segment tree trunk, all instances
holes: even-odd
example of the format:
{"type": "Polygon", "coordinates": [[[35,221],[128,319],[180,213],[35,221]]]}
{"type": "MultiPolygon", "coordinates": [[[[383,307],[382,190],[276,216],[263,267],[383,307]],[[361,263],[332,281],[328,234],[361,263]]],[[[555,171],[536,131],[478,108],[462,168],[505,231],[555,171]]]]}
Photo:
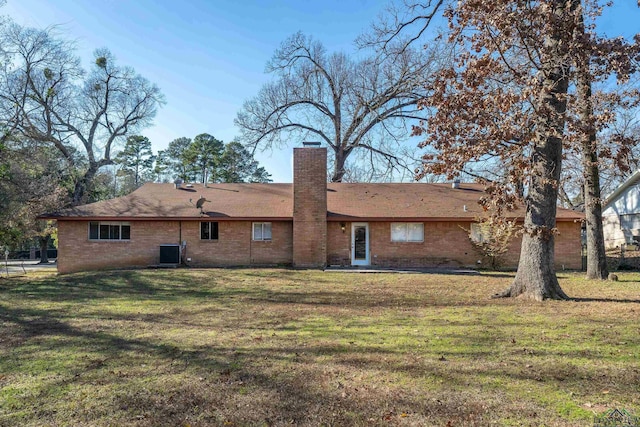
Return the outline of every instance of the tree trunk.
{"type": "Polygon", "coordinates": [[[596,135],[593,126],[593,116],[591,108],[591,83],[589,78],[584,76],[580,73],[577,86],[578,96],[582,102],[589,104],[579,115],[584,127],[587,122],[589,130],[583,137],[582,150],[584,185],[584,196],[587,244],[587,270],[586,275],[588,279],[597,279],[604,280],[608,278],[608,272],[603,230],[601,196],[600,192],[599,171],[596,143],[596,135]],[[581,92],[585,94],[585,98],[580,97],[581,92]]]}
{"type": "Polygon", "coordinates": [[[49,235],[45,235],[47,236],[42,236],[38,238],[40,246],[40,264],[47,264],[49,263],[48,254],[48,249],[50,237],[49,235]]]}
{"type": "Polygon", "coordinates": [[[547,299],[569,299],[559,286],[554,267],[554,236],[556,224],[556,210],[562,158],[562,138],[564,131],[569,68],[566,64],[568,44],[561,25],[566,7],[564,0],[554,0],[553,5],[555,25],[551,25],[551,33],[547,35],[542,53],[542,73],[538,105],[537,131],[532,149],[531,160],[532,168],[526,204],[520,260],[515,278],[511,286],[493,297],[515,297],[520,296],[540,301],[547,299]]]}
{"type": "Polygon", "coordinates": [[[92,185],[93,185],[93,181],[97,172],[98,168],[97,164],[90,164],[90,166],[82,177],[76,181],[74,188],[73,196],[72,201],[73,206],[77,206],[83,204],[87,202],[88,192],[92,185]]]}
{"type": "MultiPolygon", "coordinates": [[[[579,109],[584,187],[584,199],[587,243],[587,279],[594,279],[607,280],[608,274],[602,220],[602,212],[596,132],[592,98],[592,76],[590,70],[590,52],[584,48],[583,53],[576,61],[576,96],[579,109]]],[[[584,21],[581,8],[576,31],[578,39],[585,37],[584,21]]]]}
{"type": "Polygon", "coordinates": [[[334,166],[334,170],[332,175],[331,182],[342,182],[345,172],[345,163],[349,152],[345,152],[340,146],[337,150],[334,150],[335,156],[334,166]]]}

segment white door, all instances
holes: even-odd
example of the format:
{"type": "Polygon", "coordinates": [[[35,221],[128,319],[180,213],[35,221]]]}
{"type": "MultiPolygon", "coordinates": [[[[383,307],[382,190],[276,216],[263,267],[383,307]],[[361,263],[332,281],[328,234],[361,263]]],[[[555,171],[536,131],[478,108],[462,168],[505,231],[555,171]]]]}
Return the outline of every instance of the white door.
{"type": "Polygon", "coordinates": [[[352,223],[351,238],[351,255],[352,265],[356,266],[359,265],[370,265],[369,236],[369,230],[368,223],[352,223]]]}

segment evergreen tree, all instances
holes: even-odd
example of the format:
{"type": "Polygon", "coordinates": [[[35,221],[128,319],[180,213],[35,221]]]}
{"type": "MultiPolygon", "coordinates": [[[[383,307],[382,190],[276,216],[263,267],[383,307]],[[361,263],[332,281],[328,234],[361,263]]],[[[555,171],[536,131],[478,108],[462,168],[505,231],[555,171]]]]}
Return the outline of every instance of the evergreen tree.
{"type": "Polygon", "coordinates": [[[194,168],[198,181],[202,183],[210,181],[217,181],[219,173],[218,170],[218,165],[224,146],[223,142],[209,134],[205,133],[196,136],[184,153],[184,159],[194,168]]]}
{"type": "Polygon", "coordinates": [[[120,165],[119,175],[124,178],[125,184],[121,188],[126,194],[138,188],[146,181],[151,179],[155,157],[151,148],[151,143],[148,138],[140,135],[137,135],[128,137],[124,148],[116,157],[115,162],[120,165]]]}
{"type": "Polygon", "coordinates": [[[186,158],[185,153],[192,143],[191,138],[181,137],[170,142],[166,150],[160,151],[158,154],[158,160],[156,166],[157,170],[171,175],[171,179],[181,179],[185,182],[194,181],[194,169],[193,167],[186,158]]]}
{"type": "Polygon", "coordinates": [[[218,178],[219,182],[259,182],[257,183],[271,182],[270,175],[263,167],[259,167],[257,162],[246,148],[241,144],[237,142],[231,142],[226,145],[223,153],[220,159],[218,178]]]}

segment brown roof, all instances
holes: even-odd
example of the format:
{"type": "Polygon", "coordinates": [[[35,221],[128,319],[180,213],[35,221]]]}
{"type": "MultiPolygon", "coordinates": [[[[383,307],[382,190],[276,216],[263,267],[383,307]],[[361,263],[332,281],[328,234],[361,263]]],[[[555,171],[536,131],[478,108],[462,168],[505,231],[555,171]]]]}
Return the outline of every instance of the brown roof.
{"type": "Polygon", "coordinates": [[[194,184],[189,188],[183,185],[177,190],[173,184],[159,183],[147,183],[129,195],[113,199],[80,206],[63,211],[54,217],[70,218],[68,217],[135,219],[186,219],[201,218],[200,211],[195,205],[200,197],[205,197],[207,201],[203,206],[204,216],[217,218],[246,219],[252,218],[291,219],[293,209],[291,184],[209,184],[206,188],[201,184],[194,184]]]}
{"type": "MultiPolygon", "coordinates": [[[[264,220],[291,219],[293,211],[293,184],[209,184],[206,188],[201,184],[193,184],[189,189],[184,185],[179,190],[172,184],[149,183],[126,196],[72,208],[50,216],[59,219],[194,219],[204,217],[239,220],[260,219],[264,220]],[[203,206],[203,216],[195,205],[200,196],[207,200],[203,206]]],[[[459,189],[452,189],[450,184],[402,183],[329,183],[327,188],[328,220],[412,220],[431,221],[438,220],[475,219],[483,213],[478,201],[484,192],[481,184],[461,184],[459,189]]],[[[572,220],[582,218],[580,213],[564,209],[558,209],[557,220],[572,220]]],[[[525,210],[519,209],[509,216],[522,217],[525,210]]]]}

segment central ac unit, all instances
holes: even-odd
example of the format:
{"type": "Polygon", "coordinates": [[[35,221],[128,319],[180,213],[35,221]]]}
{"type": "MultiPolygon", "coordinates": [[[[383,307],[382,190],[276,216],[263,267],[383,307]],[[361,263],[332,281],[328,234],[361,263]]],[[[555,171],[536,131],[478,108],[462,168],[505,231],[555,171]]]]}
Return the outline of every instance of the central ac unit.
{"type": "Polygon", "coordinates": [[[177,244],[165,244],[160,246],[160,264],[180,264],[180,246],[177,244]]]}

